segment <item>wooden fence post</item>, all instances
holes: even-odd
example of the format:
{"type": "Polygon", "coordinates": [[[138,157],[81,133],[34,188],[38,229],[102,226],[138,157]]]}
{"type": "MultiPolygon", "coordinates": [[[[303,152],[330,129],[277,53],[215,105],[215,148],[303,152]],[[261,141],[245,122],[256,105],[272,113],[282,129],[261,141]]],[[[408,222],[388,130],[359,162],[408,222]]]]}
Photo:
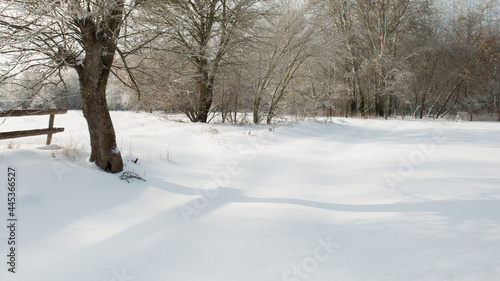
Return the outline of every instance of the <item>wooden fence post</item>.
{"type": "MultiPolygon", "coordinates": [[[[50,114],[49,121],[48,130],[49,128],[49,130],[54,128],[54,124],[55,114],[50,114]]],[[[52,136],[53,134],[48,132],[47,137],[46,145],[50,145],[51,144],[52,136]]]]}

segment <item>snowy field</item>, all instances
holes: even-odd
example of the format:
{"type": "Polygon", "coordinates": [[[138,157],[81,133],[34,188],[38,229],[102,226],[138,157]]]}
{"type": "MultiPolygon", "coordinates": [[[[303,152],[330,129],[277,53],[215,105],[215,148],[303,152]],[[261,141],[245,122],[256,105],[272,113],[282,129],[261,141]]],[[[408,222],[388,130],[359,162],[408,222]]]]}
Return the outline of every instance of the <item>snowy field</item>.
{"type": "MultiPolygon", "coordinates": [[[[335,119],[325,123],[311,121],[277,126],[241,126],[225,124],[197,124],[166,121],[145,113],[112,112],[118,141],[125,163],[125,171],[130,171],[147,180],[120,181],[120,174],[113,175],[102,172],[87,160],[89,148],[86,124],[80,111],[56,116],[56,127],[66,127],[66,132],[54,135],[52,146],[45,146],[44,136],[0,141],[0,280],[47,281],[278,281],[282,280],[361,281],[412,281],[495,281],[500,280],[500,122],[468,122],[335,119]],[[15,275],[9,272],[9,231],[7,196],[7,172],[9,167],[15,169],[17,182],[15,275]]],[[[8,118],[0,127],[4,131],[47,127],[48,116],[8,118]]]]}

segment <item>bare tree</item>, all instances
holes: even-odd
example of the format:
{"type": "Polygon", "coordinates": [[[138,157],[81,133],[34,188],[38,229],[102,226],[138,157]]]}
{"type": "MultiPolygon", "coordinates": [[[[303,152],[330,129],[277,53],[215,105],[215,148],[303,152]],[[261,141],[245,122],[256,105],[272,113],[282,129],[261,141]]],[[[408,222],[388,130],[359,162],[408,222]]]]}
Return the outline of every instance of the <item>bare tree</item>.
{"type": "Polygon", "coordinates": [[[184,59],[181,63],[187,62],[191,65],[183,68],[191,72],[190,77],[194,82],[195,87],[189,87],[189,91],[183,91],[188,94],[184,96],[184,104],[182,109],[192,122],[207,122],[214,99],[214,91],[217,78],[221,67],[231,50],[241,45],[245,38],[244,29],[252,24],[252,20],[255,13],[254,5],[259,1],[253,0],[156,0],[148,2],[147,6],[152,23],[156,25],[163,30],[165,35],[161,45],[155,47],[174,56],[178,56],[184,59]]]}
{"type": "Polygon", "coordinates": [[[283,0],[275,3],[269,15],[264,18],[261,22],[258,30],[259,34],[255,35],[257,46],[254,50],[254,68],[257,74],[253,79],[255,82],[253,109],[253,122],[257,124],[261,119],[261,113],[265,108],[266,114],[266,122],[270,124],[277,111],[278,105],[289,89],[292,82],[296,77],[299,69],[304,63],[309,58],[317,51],[317,39],[315,36],[316,29],[307,21],[306,7],[302,6],[298,6],[289,1],[283,0]]]}
{"type": "Polygon", "coordinates": [[[12,79],[27,71],[35,71],[41,75],[37,85],[41,85],[68,67],[76,70],[78,75],[83,106],[83,112],[87,122],[90,135],[91,151],[90,161],[95,162],[97,166],[108,172],[116,173],[124,169],[120,152],[117,147],[115,133],[106,100],[106,87],[118,49],[118,42],[122,25],[127,17],[141,1],[107,0],[88,1],[90,0],[34,1],[13,0],[0,3],[0,53],[10,59],[10,66],[2,71],[2,79],[12,79]]]}

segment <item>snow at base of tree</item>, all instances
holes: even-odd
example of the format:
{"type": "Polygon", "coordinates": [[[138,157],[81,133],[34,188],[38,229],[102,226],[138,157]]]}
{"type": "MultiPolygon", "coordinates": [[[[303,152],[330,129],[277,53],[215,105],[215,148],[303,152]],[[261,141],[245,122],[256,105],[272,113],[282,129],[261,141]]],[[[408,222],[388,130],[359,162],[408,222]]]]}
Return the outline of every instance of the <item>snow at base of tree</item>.
{"type": "MultiPolygon", "coordinates": [[[[45,136],[0,141],[0,179],[4,187],[0,193],[0,252],[3,257],[0,266],[0,280],[29,281],[129,281],[152,280],[200,281],[205,280],[250,281],[309,280],[332,281],[470,280],[497,281],[500,273],[500,122],[462,122],[407,120],[370,120],[333,118],[325,122],[286,123],[272,128],[268,126],[186,123],[166,121],[146,113],[112,112],[119,150],[124,158],[128,181],[119,179],[121,174],[107,174],[88,161],[90,151],[87,125],[81,111],[71,111],[65,115],[56,115],[55,127],[65,127],[65,133],[54,134],[51,146],[45,146],[45,136]],[[15,274],[8,272],[7,175],[8,166],[17,169],[17,265],[15,274]]],[[[17,117],[6,119],[0,129],[7,131],[47,127],[47,117],[17,117]]]]}

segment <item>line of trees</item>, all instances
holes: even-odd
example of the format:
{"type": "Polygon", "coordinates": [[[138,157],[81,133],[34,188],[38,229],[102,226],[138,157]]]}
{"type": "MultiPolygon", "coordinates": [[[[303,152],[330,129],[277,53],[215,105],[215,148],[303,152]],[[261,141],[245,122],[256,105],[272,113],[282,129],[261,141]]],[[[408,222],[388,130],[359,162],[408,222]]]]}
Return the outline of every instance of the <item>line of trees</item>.
{"type": "Polygon", "coordinates": [[[220,115],[223,121],[235,121],[238,113],[252,113],[253,123],[271,122],[276,115],[291,114],[303,116],[319,114],[368,117],[411,116],[415,118],[440,118],[454,114],[467,114],[470,119],[482,115],[499,118],[499,102],[500,7],[496,0],[457,0],[452,2],[433,0],[321,0],[299,1],[286,0],[253,2],[255,1],[198,1],[178,13],[179,2],[166,1],[150,2],[155,8],[149,23],[166,31],[165,36],[143,52],[155,61],[142,71],[145,90],[149,96],[142,106],[175,112],[185,112],[192,121],[208,122],[211,116],[220,115]],[[176,15],[164,14],[165,9],[176,15]],[[195,5],[208,5],[204,9],[195,5]]]}
{"type": "Polygon", "coordinates": [[[500,6],[496,0],[456,0],[452,2],[439,0],[205,0],[66,0],[53,1],[10,0],[0,2],[0,94],[3,100],[2,107],[58,106],[72,108],[82,107],[89,128],[92,151],[90,159],[103,169],[110,172],[122,171],[123,166],[109,112],[110,108],[184,112],[192,122],[208,122],[217,115],[224,122],[237,122],[242,115],[250,114],[254,123],[271,123],[276,116],[289,113],[297,116],[330,115],[370,117],[411,116],[415,118],[438,118],[464,112],[472,119],[480,114],[499,117],[500,73],[500,6]]]}
{"type": "Polygon", "coordinates": [[[489,0],[483,1],[443,2],[441,8],[429,0],[319,0],[319,6],[325,17],[332,20],[332,28],[342,41],[340,45],[347,55],[340,62],[336,63],[335,73],[325,73],[336,77],[336,93],[345,92],[339,96],[343,101],[338,105],[344,115],[374,116],[409,115],[419,118],[428,117],[440,118],[451,112],[465,111],[472,116],[479,113],[498,113],[497,95],[499,94],[498,74],[499,52],[499,8],[497,2],[489,0]]]}

